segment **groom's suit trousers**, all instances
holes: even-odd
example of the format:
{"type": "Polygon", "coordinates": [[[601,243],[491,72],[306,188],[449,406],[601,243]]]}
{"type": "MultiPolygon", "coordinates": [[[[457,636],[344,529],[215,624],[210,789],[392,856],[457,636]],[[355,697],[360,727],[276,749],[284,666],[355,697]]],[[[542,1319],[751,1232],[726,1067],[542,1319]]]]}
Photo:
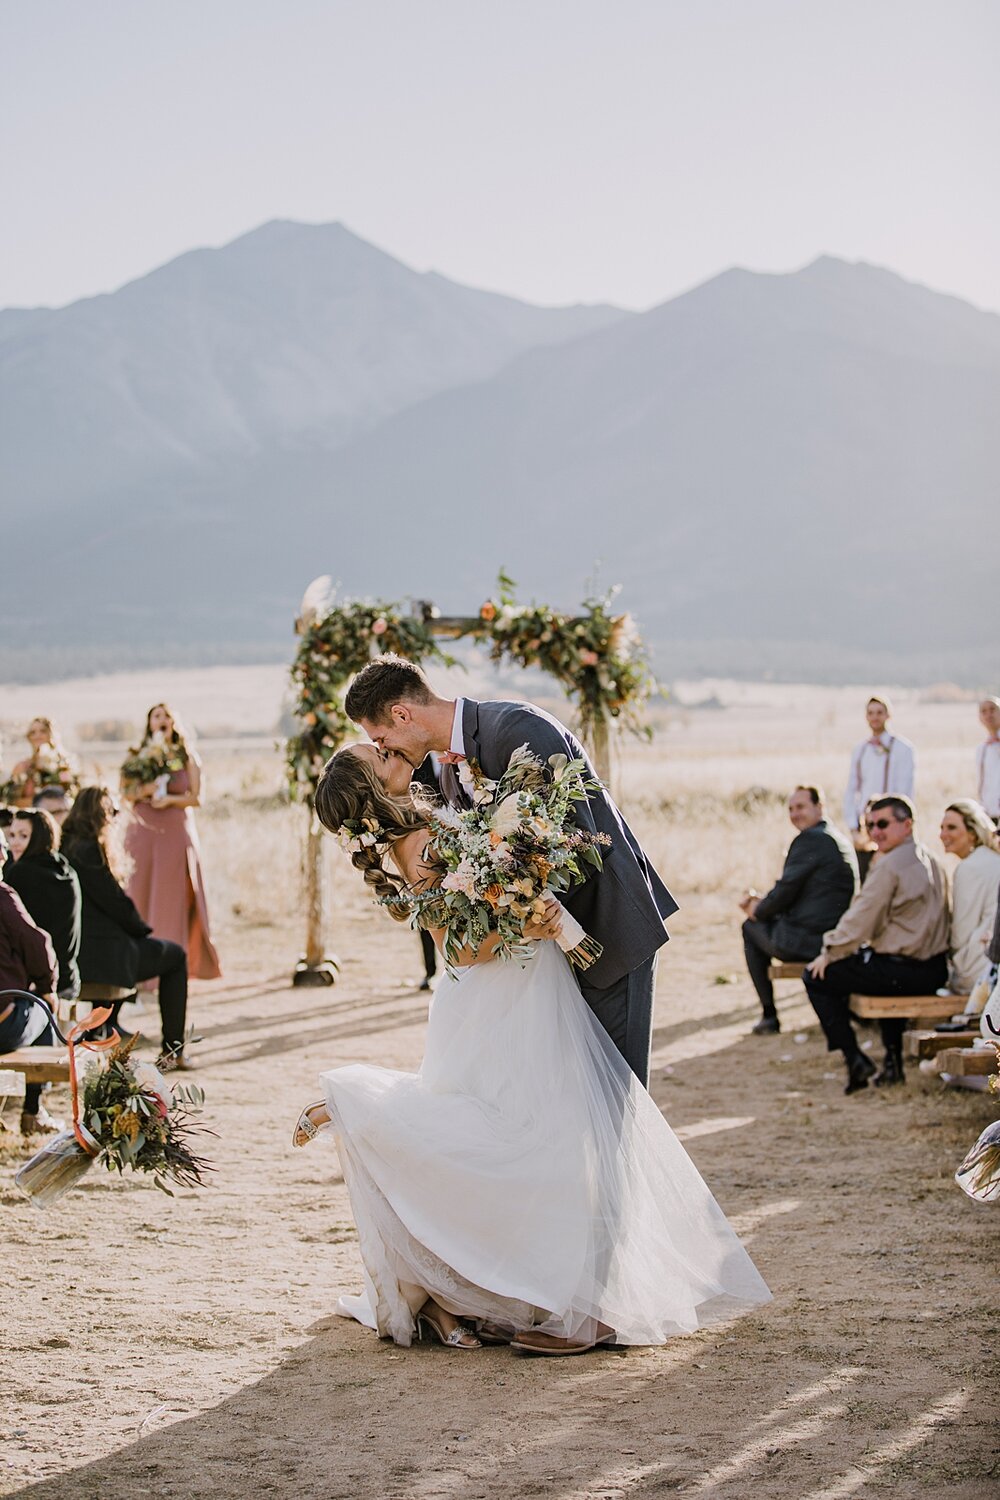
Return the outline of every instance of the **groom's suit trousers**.
{"type": "Polygon", "coordinates": [[[585,1000],[641,1084],[648,1087],[655,980],[658,954],[654,954],[604,990],[587,984],[586,972],[578,975],[578,981],[585,1000]]]}

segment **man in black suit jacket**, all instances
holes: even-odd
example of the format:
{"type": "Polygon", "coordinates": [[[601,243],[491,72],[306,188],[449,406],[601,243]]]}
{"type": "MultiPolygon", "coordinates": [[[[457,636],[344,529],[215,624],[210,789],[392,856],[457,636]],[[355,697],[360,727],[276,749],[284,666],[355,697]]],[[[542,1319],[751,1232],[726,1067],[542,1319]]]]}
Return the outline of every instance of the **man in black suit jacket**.
{"type": "MultiPolygon", "coordinates": [[[[678,907],[604,788],[576,804],[575,817],[581,829],[610,836],[602,869],[562,898],[567,909],[603,947],[602,955],[578,980],[585,999],[641,1083],[648,1081],[656,955],[667,939],[664,922],[678,907]]],[[[389,654],[370,663],[352,682],[344,702],[347,713],[379,747],[403,756],[416,769],[432,749],[443,758],[441,791],[452,805],[462,805],[464,795],[455,765],[474,758],[488,777],[496,779],[506,770],[512,752],[524,744],[545,763],[555,753],[585,760],[588,775],[596,776],[579,741],[556,718],[525,702],[446,700],[434,694],[419,667],[389,654]]]]}
{"type": "Polygon", "coordinates": [[[793,962],[808,962],[820,952],[823,933],[834,928],[858,889],[858,860],[849,840],[826,822],[822,791],[817,787],[799,785],[788,800],[789,819],[798,832],[787,853],[781,877],[764,897],[748,891],[740,905],[746,916],[742,931],[747,966],[762,1006],[763,1016],[752,1028],[753,1034],[777,1033],[780,1029],[769,972],[770,958],[793,962]]]}

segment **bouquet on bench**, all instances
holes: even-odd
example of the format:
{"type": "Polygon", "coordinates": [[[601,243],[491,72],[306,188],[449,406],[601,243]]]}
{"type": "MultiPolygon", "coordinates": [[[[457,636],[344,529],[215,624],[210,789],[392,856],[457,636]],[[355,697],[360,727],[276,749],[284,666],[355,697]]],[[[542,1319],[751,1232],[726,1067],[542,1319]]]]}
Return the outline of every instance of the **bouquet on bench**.
{"type": "MultiPolygon", "coordinates": [[[[565,892],[602,867],[602,848],[610,846],[609,836],[580,830],[573,821],[573,809],[601,784],[586,777],[585,762],[553,754],[545,764],[524,745],[512,753],[507,769],[497,781],[487,778],[474,760],[464,764],[465,784],[473,805],[464,811],[426,801],[421,807],[429,824],[435,861],[445,868],[442,880],[423,889],[409,889],[392,899],[408,903],[417,926],[445,929],[445,960],[454,965],[465,945],[476,949],[491,932],[498,933],[497,958],[525,961],[535,951],[523,933],[526,924],[544,915],[546,897],[565,892]]],[[[599,958],[603,947],[564,909],[559,945],[576,968],[587,969],[599,958]]]]}
{"type": "Polygon", "coordinates": [[[172,1197],[170,1181],[185,1187],[202,1186],[210,1164],[193,1150],[190,1136],[203,1128],[194,1122],[205,1098],[198,1086],[172,1086],[153,1063],[137,1061],[131,1056],[135,1038],[98,1048],[78,1087],[70,1032],[71,1085],[73,1093],[73,1127],[59,1133],[16,1173],[15,1184],[40,1208],[60,1199],[97,1161],[121,1175],[127,1169],[152,1174],[154,1185],[172,1197]]]}

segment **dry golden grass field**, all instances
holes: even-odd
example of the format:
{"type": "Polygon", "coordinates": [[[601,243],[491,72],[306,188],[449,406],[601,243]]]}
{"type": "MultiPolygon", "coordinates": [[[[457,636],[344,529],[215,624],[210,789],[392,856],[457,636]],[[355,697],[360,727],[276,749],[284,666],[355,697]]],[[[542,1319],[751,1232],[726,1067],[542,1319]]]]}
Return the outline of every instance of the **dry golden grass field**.
{"type": "MultiPolygon", "coordinates": [[[[342,964],[335,989],[293,990],[288,979],[302,946],[301,811],[280,800],[280,759],[266,743],[280,709],[281,671],[269,667],[4,690],[0,710],[8,726],[50,710],[67,726],[112,717],[137,720],[153,692],[200,726],[259,737],[203,741],[206,804],[199,816],[210,903],[226,977],[194,988],[192,1010],[216,1168],[212,1186],[168,1200],[141,1180],[120,1182],[97,1172],[44,1215],[17,1194],[12,1174],[29,1149],[12,1133],[0,1138],[0,1208],[3,1237],[0,1494],[54,1500],[278,1496],[282,1500],[505,1500],[541,1494],[560,1500],[687,1495],[713,1500],[823,1500],[883,1496],[982,1500],[997,1493],[997,1211],[971,1204],[952,1183],[955,1166],[999,1104],[913,1073],[904,1089],[843,1097],[840,1062],[828,1057],[800,986],[784,986],[781,1036],[748,1037],[757,1006],[743,969],[735,898],[746,883],[770,884],[790,837],[782,796],[799,779],[825,782],[837,817],[850,746],[862,734],[864,690],[686,683],[650,746],[626,746],[618,774],[625,809],[681,904],[659,972],[652,1091],[769,1281],[775,1301],[756,1315],[655,1349],[599,1352],[570,1361],[526,1361],[501,1348],[462,1357],[433,1346],[399,1349],[331,1313],[338,1293],[358,1286],[357,1244],[335,1154],[323,1141],[293,1153],[291,1125],[322,1069],[356,1059],[411,1068],[419,1063],[426,1010],[416,938],[373,908],[338,850],[327,852],[329,942],[342,964]],[[717,694],[726,707],[682,707],[717,694]]],[[[933,849],[944,800],[971,791],[976,704],[942,692],[898,694],[896,727],[917,743],[921,830],[933,849]]],[[[97,746],[88,762],[110,766],[118,753],[97,746]]],[[[65,1113],[64,1089],[49,1107],[65,1113]]]]}

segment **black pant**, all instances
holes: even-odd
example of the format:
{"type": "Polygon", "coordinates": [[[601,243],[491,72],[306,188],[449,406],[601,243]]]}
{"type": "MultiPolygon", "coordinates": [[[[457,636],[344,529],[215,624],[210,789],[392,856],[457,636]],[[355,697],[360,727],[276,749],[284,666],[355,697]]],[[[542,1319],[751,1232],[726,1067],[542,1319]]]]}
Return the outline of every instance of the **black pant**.
{"type": "Polygon", "coordinates": [[[815,945],[810,953],[793,953],[784,949],[779,950],[774,941],[774,923],[747,919],[742,926],[745,959],[750,976],[762,1006],[763,1014],[768,1017],[776,1016],[773,988],[769,973],[769,966],[771,958],[777,958],[787,962],[805,962],[817,955],[821,945],[821,936],[817,936],[815,945]]]}
{"type": "Polygon", "coordinates": [[[186,952],[179,944],[147,936],[139,942],[139,964],[137,978],[138,983],[159,976],[158,996],[162,1028],[163,1052],[181,1050],[184,1042],[187,1002],[188,981],[186,952]]]}
{"type": "MultiPolygon", "coordinates": [[[[57,1040],[51,1023],[43,1007],[26,999],[14,998],[12,1013],[0,1023],[0,1054],[13,1052],[28,1046],[54,1046],[57,1040]]],[[[24,1113],[37,1115],[42,1089],[42,1084],[25,1084],[24,1113]]],[[[0,1012],[10,1003],[10,997],[0,996],[0,1012]]]]}
{"type": "Polygon", "coordinates": [[[653,1004],[657,955],[653,956],[610,986],[601,989],[587,984],[586,971],[578,975],[578,981],[585,1000],[641,1084],[648,1087],[653,1004]]]}
{"type": "MultiPolygon", "coordinates": [[[[816,980],[805,974],[804,983],[810,1000],[826,1035],[828,1050],[841,1050],[848,1058],[858,1050],[849,1012],[849,1000],[852,993],[882,996],[932,994],[945,984],[947,976],[947,955],[943,953],[926,960],[876,953],[869,949],[863,949],[847,958],[830,963],[822,980],[816,980]]],[[[898,1048],[906,1020],[894,1018],[880,1022],[882,1037],[887,1048],[898,1048]]]]}

